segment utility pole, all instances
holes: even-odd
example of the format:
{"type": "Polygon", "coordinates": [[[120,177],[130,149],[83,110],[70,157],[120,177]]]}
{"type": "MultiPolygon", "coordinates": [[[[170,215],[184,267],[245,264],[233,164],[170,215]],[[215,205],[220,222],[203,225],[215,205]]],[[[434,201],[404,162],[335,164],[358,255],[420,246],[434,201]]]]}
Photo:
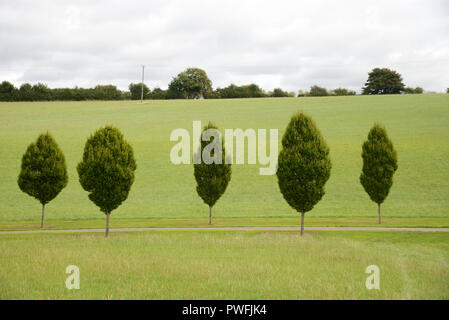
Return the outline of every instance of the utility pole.
{"type": "Polygon", "coordinates": [[[142,65],[142,77],[141,92],[141,102],[143,105],[144,95],[144,73],[145,67],[146,66],[142,65]]]}

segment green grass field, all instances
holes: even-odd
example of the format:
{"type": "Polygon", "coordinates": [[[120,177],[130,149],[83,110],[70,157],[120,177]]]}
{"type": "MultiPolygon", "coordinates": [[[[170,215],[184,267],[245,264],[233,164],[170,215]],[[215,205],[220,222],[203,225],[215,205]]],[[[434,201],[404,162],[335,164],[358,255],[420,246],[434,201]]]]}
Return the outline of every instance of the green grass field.
{"type": "Polygon", "coordinates": [[[98,234],[0,235],[0,299],[449,299],[449,248],[448,235],[444,233],[398,232],[309,232],[302,238],[295,232],[222,232],[165,231],[159,232],[115,233],[109,240],[98,234]],[[65,270],[68,265],[77,265],[80,269],[80,290],[68,290],[65,286],[66,277],[65,270]],[[380,290],[367,290],[365,268],[370,265],[377,265],[380,269],[380,290]]]}
{"type": "MultiPolygon", "coordinates": [[[[136,178],[128,200],[111,215],[113,220],[123,219],[133,221],[148,218],[207,218],[207,208],[196,194],[192,165],[174,166],[169,159],[170,149],[176,143],[168,141],[171,131],[177,128],[185,128],[192,131],[192,120],[213,121],[221,128],[278,128],[281,137],[292,114],[301,109],[313,117],[330,147],[333,166],[325,197],[307,217],[347,218],[356,217],[376,217],[376,205],[370,201],[359,182],[361,166],[361,146],[375,120],[385,124],[398,153],[399,166],[391,192],[384,206],[384,217],[449,218],[449,95],[399,95],[395,96],[362,96],[346,97],[179,101],[149,101],[142,105],[134,101],[112,102],[76,102],[0,103],[0,220],[3,224],[19,222],[40,221],[40,204],[20,191],[16,182],[22,155],[29,143],[35,140],[39,134],[48,130],[53,134],[66,156],[69,173],[69,184],[56,199],[48,205],[46,217],[49,222],[59,223],[66,220],[78,221],[99,219],[101,221],[105,218],[89,200],[79,184],[76,169],[87,137],[101,126],[112,124],[120,128],[134,148],[138,166],[136,178]]],[[[227,191],[217,204],[213,214],[217,218],[268,218],[297,217],[281,196],[275,176],[262,176],[258,175],[259,165],[234,165],[232,179],[227,191]]]]}
{"type": "MultiPolygon", "coordinates": [[[[46,208],[46,229],[70,229],[101,228],[105,227],[105,216],[91,203],[79,184],[76,170],[87,136],[108,123],[119,127],[134,148],[138,166],[135,182],[127,201],[112,214],[111,228],[154,227],[206,227],[208,222],[208,210],[196,193],[192,165],[175,166],[169,161],[170,150],[175,143],[169,141],[171,130],[185,128],[192,132],[192,120],[213,121],[222,129],[229,128],[279,129],[280,138],[294,111],[305,111],[313,117],[330,147],[333,166],[325,197],[306,217],[306,226],[377,226],[377,209],[359,183],[361,164],[361,146],[374,122],[385,124],[398,153],[399,166],[391,192],[383,207],[383,227],[449,227],[449,95],[399,95],[381,96],[183,101],[149,101],[142,105],[133,101],[97,102],[0,103],[0,230],[30,230],[39,228],[41,204],[20,191],[16,182],[24,149],[43,132],[50,130],[65,154],[69,172],[69,185],[46,208]]],[[[106,240],[103,234],[54,234],[0,235],[0,299],[449,299],[449,233],[348,231],[307,232],[302,239],[297,232],[226,231],[155,231],[151,232],[115,232],[106,240]],[[69,291],[64,287],[67,265],[78,265],[81,271],[81,290],[69,291]],[[381,290],[365,289],[366,267],[375,264],[381,269],[381,290]]],[[[299,217],[286,203],[279,192],[276,176],[259,176],[259,165],[234,165],[231,184],[214,209],[214,226],[299,226],[299,217]]]]}

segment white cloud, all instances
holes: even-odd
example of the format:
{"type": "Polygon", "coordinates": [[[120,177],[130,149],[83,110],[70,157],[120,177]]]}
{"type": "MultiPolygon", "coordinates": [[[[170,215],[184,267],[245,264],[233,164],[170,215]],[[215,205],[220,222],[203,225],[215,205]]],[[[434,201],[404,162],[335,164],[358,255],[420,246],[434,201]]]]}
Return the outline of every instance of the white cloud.
{"type": "Polygon", "coordinates": [[[166,87],[173,76],[187,67],[194,66],[206,69],[216,88],[236,84],[257,83],[267,90],[279,87],[289,90],[306,89],[315,83],[332,89],[339,86],[360,89],[372,67],[382,66],[394,68],[402,74],[406,85],[421,86],[429,90],[444,91],[449,85],[449,6],[444,0],[312,1],[214,1],[210,0],[172,1],[49,1],[19,1],[0,3],[0,79],[11,80],[17,84],[25,82],[43,82],[52,87],[63,86],[92,86],[99,83],[113,83],[124,89],[131,82],[140,81],[140,64],[146,64],[147,85],[166,87]]]}

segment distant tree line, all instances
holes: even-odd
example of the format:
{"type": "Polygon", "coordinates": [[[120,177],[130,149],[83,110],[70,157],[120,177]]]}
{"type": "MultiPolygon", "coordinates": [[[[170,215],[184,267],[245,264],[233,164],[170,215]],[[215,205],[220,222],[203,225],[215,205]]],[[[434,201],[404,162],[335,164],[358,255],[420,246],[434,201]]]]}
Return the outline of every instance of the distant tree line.
{"type": "Polygon", "coordinates": [[[73,88],[56,88],[52,89],[44,84],[40,83],[33,85],[26,83],[17,88],[9,82],[5,81],[0,84],[0,101],[72,101],[95,100],[119,100],[132,99],[129,92],[119,90],[115,85],[98,85],[93,88],[81,88],[77,87],[73,88]]]}
{"type": "MultiPolygon", "coordinates": [[[[147,85],[140,83],[131,83],[127,91],[122,91],[113,85],[98,85],[93,88],[58,88],[52,89],[41,83],[33,85],[26,83],[17,88],[12,83],[5,81],[0,84],[0,101],[72,101],[95,100],[140,100],[142,96],[146,100],[151,99],[155,100],[166,99],[219,99],[242,98],[285,97],[311,97],[334,96],[345,96],[356,95],[356,91],[344,88],[338,88],[331,90],[313,84],[309,91],[288,92],[276,87],[273,91],[266,92],[255,83],[240,86],[233,84],[223,88],[213,89],[211,81],[204,70],[197,68],[188,68],[172,79],[166,90],[159,88],[150,89],[147,85]]],[[[395,71],[385,68],[375,68],[368,75],[368,79],[362,89],[362,94],[420,94],[425,91],[420,87],[413,88],[407,87],[403,84],[401,75],[395,71]]]]}
{"type": "MultiPolygon", "coordinates": [[[[131,83],[129,86],[129,91],[122,91],[113,85],[98,85],[93,88],[56,88],[52,89],[44,84],[40,83],[33,85],[26,83],[17,88],[9,82],[5,81],[0,84],[0,101],[75,101],[98,100],[140,100],[142,93],[142,83],[131,83]]],[[[211,99],[252,98],[281,97],[336,96],[355,95],[357,92],[347,89],[341,88],[330,90],[316,86],[311,87],[310,92],[304,92],[300,90],[299,93],[285,91],[280,88],[276,88],[272,91],[267,92],[262,89],[256,84],[244,85],[240,86],[233,84],[223,88],[212,89],[199,93],[192,93],[186,96],[181,91],[171,88],[164,90],[157,87],[152,90],[145,83],[143,86],[143,99],[148,100],[185,99],[200,98],[211,99]]]]}
{"type": "Polygon", "coordinates": [[[325,88],[321,87],[317,85],[313,85],[308,92],[306,91],[299,90],[298,93],[298,97],[309,97],[330,96],[345,96],[356,95],[356,91],[344,88],[337,88],[332,90],[328,90],[325,88]]]}
{"type": "MultiPolygon", "coordinates": [[[[239,86],[234,84],[232,84],[224,88],[211,89],[203,92],[190,93],[186,95],[178,89],[169,88],[165,90],[158,88],[151,90],[144,84],[144,99],[148,100],[173,99],[220,99],[245,98],[255,98],[278,97],[294,97],[297,95],[293,92],[288,92],[276,87],[273,91],[266,92],[256,84],[252,84],[239,86]]],[[[131,83],[129,86],[131,100],[141,100],[141,95],[142,85],[139,83],[131,83]]]]}
{"type": "Polygon", "coordinates": [[[423,88],[419,87],[414,88],[410,87],[406,87],[405,89],[404,87],[404,93],[409,94],[422,94],[424,92],[423,88]]]}
{"type": "Polygon", "coordinates": [[[218,88],[211,94],[216,98],[222,99],[233,98],[252,98],[275,97],[295,97],[295,93],[285,91],[280,88],[276,88],[272,91],[267,92],[262,89],[256,84],[252,84],[239,86],[232,84],[227,87],[223,88],[218,88]]]}

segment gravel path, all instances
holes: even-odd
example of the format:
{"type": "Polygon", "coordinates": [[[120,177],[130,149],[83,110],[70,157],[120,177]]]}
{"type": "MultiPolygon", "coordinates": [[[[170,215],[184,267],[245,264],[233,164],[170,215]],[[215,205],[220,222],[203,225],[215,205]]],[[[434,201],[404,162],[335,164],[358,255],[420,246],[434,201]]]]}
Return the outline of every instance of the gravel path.
{"type": "MultiPolygon", "coordinates": [[[[210,227],[206,228],[200,227],[202,228],[124,228],[110,229],[110,232],[125,232],[148,231],[300,231],[299,227],[210,227]]],[[[449,228],[398,228],[390,227],[392,228],[384,227],[305,227],[305,230],[312,231],[403,231],[426,232],[449,232],[449,228]]],[[[38,230],[16,231],[0,231],[0,234],[26,234],[49,233],[101,233],[105,232],[105,229],[75,229],[71,230],[38,230]]]]}

